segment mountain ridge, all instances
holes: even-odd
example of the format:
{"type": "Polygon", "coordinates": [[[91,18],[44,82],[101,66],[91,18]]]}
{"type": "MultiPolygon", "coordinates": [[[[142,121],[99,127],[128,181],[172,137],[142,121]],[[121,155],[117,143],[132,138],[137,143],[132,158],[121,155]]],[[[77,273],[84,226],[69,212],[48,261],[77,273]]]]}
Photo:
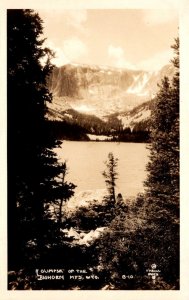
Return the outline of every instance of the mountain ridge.
{"type": "Polygon", "coordinates": [[[124,130],[129,127],[132,132],[137,127],[149,130],[149,120],[151,112],[151,104],[158,90],[158,84],[165,75],[171,79],[174,73],[174,68],[168,64],[158,71],[152,72],[137,70],[128,70],[128,69],[97,66],[91,65],[68,64],[61,67],[56,67],[49,78],[48,83],[50,92],[53,94],[53,102],[48,104],[48,112],[47,116],[50,121],[64,121],[70,124],[75,124],[88,129],[88,133],[103,134],[117,131],[119,127],[124,130]],[[99,129],[95,132],[98,122],[103,128],[102,133],[99,129]],[[107,123],[109,127],[109,132],[106,128],[107,123]]]}
{"type": "Polygon", "coordinates": [[[164,75],[173,76],[173,68],[169,65],[164,66],[160,71],[152,72],[137,70],[129,70],[127,69],[102,67],[90,65],[68,64],[58,68],[57,66],[53,71],[48,82],[49,89],[53,96],[53,102],[64,109],[65,105],[75,110],[92,114],[102,117],[108,114],[130,110],[144,102],[153,98],[157,91],[157,83],[164,75]]]}

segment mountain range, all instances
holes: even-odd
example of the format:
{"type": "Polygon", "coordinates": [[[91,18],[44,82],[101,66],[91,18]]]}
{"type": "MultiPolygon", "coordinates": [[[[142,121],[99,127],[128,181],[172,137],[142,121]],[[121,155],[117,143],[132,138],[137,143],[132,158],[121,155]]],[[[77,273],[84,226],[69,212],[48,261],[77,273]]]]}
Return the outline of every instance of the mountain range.
{"type": "Polygon", "coordinates": [[[115,68],[103,66],[89,65],[70,64],[60,67],[55,67],[48,80],[48,87],[53,96],[53,102],[48,104],[48,119],[55,121],[65,121],[73,123],[73,119],[90,118],[94,120],[99,120],[105,123],[111,123],[112,118],[124,128],[129,128],[133,129],[135,125],[149,119],[151,111],[151,104],[158,90],[158,84],[164,76],[172,78],[174,71],[173,65],[166,65],[158,71],[151,72],[140,70],[130,70],[119,68],[115,68]]]}

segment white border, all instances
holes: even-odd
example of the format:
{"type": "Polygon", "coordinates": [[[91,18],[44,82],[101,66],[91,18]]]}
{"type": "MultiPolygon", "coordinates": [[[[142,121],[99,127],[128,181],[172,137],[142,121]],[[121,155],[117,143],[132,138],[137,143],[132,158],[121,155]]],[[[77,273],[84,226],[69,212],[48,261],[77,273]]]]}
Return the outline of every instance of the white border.
{"type": "Polygon", "coordinates": [[[35,299],[48,300],[55,299],[80,299],[84,300],[93,299],[112,299],[120,300],[124,299],[133,300],[185,300],[189,299],[189,224],[188,220],[189,206],[189,199],[187,186],[189,181],[189,131],[188,127],[189,113],[189,41],[189,0],[165,0],[163,1],[157,0],[79,0],[8,0],[1,0],[0,5],[0,171],[0,194],[1,198],[0,211],[0,299],[5,300],[10,300],[35,299]],[[179,291],[98,291],[7,291],[7,247],[6,243],[7,237],[7,193],[6,189],[7,167],[6,163],[7,159],[6,136],[7,131],[6,124],[6,34],[6,8],[17,8],[50,9],[54,8],[59,9],[63,8],[68,9],[78,9],[83,8],[90,9],[99,8],[116,9],[120,8],[127,9],[137,9],[160,8],[177,9],[180,14],[180,29],[181,51],[181,100],[180,104],[181,124],[181,141],[180,145],[181,153],[181,245],[181,287],[179,291]]]}

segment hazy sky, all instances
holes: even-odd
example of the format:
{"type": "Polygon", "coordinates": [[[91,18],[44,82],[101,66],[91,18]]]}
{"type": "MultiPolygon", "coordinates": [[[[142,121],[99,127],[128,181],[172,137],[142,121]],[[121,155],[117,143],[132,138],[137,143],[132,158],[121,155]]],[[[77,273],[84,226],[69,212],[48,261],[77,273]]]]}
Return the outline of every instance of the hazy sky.
{"type": "Polygon", "coordinates": [[[40,16],[44,22],[44,34],[47,39],[47,45],[56,51],[56,58],[53,62],[59,66],[69,62],[78,63],[104,65],[118,67],[124,67],[134,69],[157,70],[169,62],[173,55],[173,51],[170,47],[174,42],[174,38],[178,37],[178,18],[177,11],[171,10],[162,10],[112,9],[91,9],[87,10],[82,9],[78,10],[38,10],[40,16]]]}

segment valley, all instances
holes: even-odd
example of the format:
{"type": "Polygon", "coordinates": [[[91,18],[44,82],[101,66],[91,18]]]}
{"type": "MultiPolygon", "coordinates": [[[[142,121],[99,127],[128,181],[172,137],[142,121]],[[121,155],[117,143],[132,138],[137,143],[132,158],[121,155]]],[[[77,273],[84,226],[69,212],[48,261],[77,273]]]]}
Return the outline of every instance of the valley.
{"type": "Polygon", "coordinates": [[[48,80],[49,89],[53,96],[53,101],[48,104],[48,110],[47,117],[54,130],[62,138],[74,140],[90,140],[90,135],[99,135],[107,136],[107,140],[111,140],[139,142],[148,142],[149,138],[151,109],[155,100],[155,96],[158,90],[158,82],[160,83],[162,78],[166,76],[171,79],[174,73],[174,68],[169,65],[164,66],[161,70],[154,72],[130,70],[118,68],[110,68],[102,66],[94,66],[86,65],[70,64],[59,67],[55,67],[51,75],[48,80]]]}

